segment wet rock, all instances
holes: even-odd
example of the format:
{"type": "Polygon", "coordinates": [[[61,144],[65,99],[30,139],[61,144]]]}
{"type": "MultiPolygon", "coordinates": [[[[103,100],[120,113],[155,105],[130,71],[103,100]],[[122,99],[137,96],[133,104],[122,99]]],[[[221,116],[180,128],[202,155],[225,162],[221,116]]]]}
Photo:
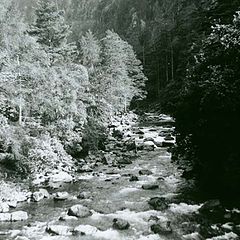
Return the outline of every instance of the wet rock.
{"type": "Polygon", "coordinates": [[[168,204],[166,203],[166,199],[161,197],[155,197],[151,198],[148,202],[148,204],[155,210],[157,210],[162,211],[167,209],[168,208],[168,204]]]}
{"type": "Polygon", "coordinates": [[[76,235],[93,235],[99,230],[95,227],[90,225],[80,225],[76,227],[75,227],[73,231],[73,234],[76,235]]]}
{"type": "Polygon", "coordinates": [[[80,193],[77,197],[79,199],[86,199],[91,197],[91,193],[89,192],[84,192],[80,193]]]}
{"type": "Polygon", "coordinates": [[[143,186],[142,184],[142,189],[147,190],[151,190],[158,189],[159,186],[156,184],[144,184],[143,186]]]}
{"type": "Polygon", "coordinates": [[[93,172],[93,170],[90,166],[86,164],[86,165],[83,166],[76,171],[79,173],[86,173],[93,172]]]}
{"type": "Polygon", "coordinates": [[[154,143],[155,142],[149,141],[147,141],[143,143],[143,150],[150,151],[154,151],[154,150],[156,147],[154,143]]]}
{"type": "Polygon", "coordinates": [[[39,192],[43,194],[44,198],[49,198],[50,196],[49,192],[45,189],[39,189],[39,192]]]}
{"type": "Polygon", "coordinates": [[[9,205],[5,202],[0,202],[0,213],[5,213],[9,212],[9,205]]]}
{"type": "Polygon", "coordinates": [[[44,194],[42,192],[38,191],[36,193],[35,191],[32,195],[32,200],[36,202],[38,202],[42,200],[43,198],[44,200],[44,194]]]}
{"type": "Polygon", "coordinates": [[[122,139],[123,137],[123,132],[119,131],[121,130],[115,129],[114,128],[112,135],[114,138],[122,139]]]}
{"type": "Polygon", "coordinates": [[[57,192],[54,197],[55,202],[56,201],[60,201],[67,200],[69,198],[69,194],[66,192],[57,192]]]}
{"type": "Polygon", "coordinates": [[[65,213],[63,214],[59,217],[59,221],[73,221],[78,220],[78,218],[74,216],[70,216],[65,213]]]}
{"type": "Polygon", "coordinates": [[[115,218],[114,220],[113,218],[113,228],[119,230],[125,230],[129,228],[130,226],[130,225],[126,220],[120,219],[115,218]]]}
{"type": "Polygon", "coordinates": [[[210,200],[206,202],[200,207],[199,212],[200,213],[210,218],[210,217],[215,219],[217,220],[221,219],[224,215],[226,211],[225,211],[224,207],[223,207],[218,199],[213,199],[215,200],[210,200]]]}
{"type": "Polygon", "coordinates": [[[140,170],[139,173],[141,175],[149,175],[153,174],[150,170],[146,169],[142,169],[144,170],[140,170]]]}
{"type": "Polygon", "coordinates": [[[166,141],[174,141],[174,137],[170,136],[172,135],[168,135],[163,139],[166,141]]]}
{"type": "Polygon", "coordinates": [[[162,143],[162,147],[170,147],[174,146],[174,142],[170,142],[164,141],[162,143]]]}
{"type": "Polygon", "coordinates": [[[78,204],[80,205],[75,205],[71,207],[68,211],[68,215],[71,216],[75,216],[79,218],[84,218],[92,215],[91,211],[86,207],[82,205],[78,204]]]}
{"type": "Polygon", "coordinates": [[[11,220],[11,214],[9,213],[0,213],[0,222],[12,221],[11,220]]]}
{"type": "Polygon", "coordinates": [[[137,176],[133,175],[132,175],[129,180],[129,181],[133,182],[131,181],[139,181],[139,178],[137,176]]]}
{"type": "Polygon", "coordinates": [[[170,133],[162,131],[157,135],[161,137],[165,137],[170,133]]]}
{"type": "Polygon", "coordinates": [[[72,235],[72,233],[73,229],[71,227],[60,225],[51,225],[53,226],[49,226],[46,228],[46,232],[47,232],[54,235],[68,236],[72,235]]]}
{"type": "Polygon", "coordinates": [[[132,164],[132,160],[128,158],[119,158],[117,161],[118,164],[124,164],[122,165],[132,164]]]}
{"type": "Polygon", "coordinates": [[[167,222],[159,222],[152,225],[151,226],[151,231],[152,231],[156,234],[165,235],[170,234],[172,233],[171,222],[169,221],[165,221],[167,222]]]}
{"type": "Polygon", "coordinates": [[[68,183],[73,181],[73,180],[72,176],[65,172],[62,172],[55,174],[50,177],[49,182],[54,182],[52,183],[61,182],[68,183]]]}
{"type": "Polygon", "coordinates": [[[136,146],[135,139],[132,139],[128,140],[126,143],[125,141],[125,146],[127,151],[132,151],[136,150],[136,146]]]}
{"type": "Polygon", "coordinates": [[[150,137],[145,138],[143,141],[146,142],[153,142],[154,140],[154,138],[150,137]]]}
{"type": "Polygon", "coordinates": [[[28,215],[27,212],[23,211],[18,211],[11,213],[11,221],[24,221],[28,219],[28,215]]]}
{"type": "Polygon", "coordinates": [[[162,147],[163,144],[161,143],[163,142],[162,139],[156,139],[158,138],[154,139],[154,141],[153,141],[156,146],[158,147],[162,147]]]}

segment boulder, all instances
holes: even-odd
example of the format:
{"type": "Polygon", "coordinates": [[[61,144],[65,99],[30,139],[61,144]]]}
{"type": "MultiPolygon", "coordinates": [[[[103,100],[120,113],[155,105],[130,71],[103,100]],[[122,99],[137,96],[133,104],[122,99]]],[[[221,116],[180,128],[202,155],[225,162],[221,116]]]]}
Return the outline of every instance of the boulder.
{"type": "Polygon", "coordinates": [[[68,226],[58,225],[51,225],[53,226],[49,226],[46,228],[46,232],[47,232],[54,235],[68,236],[72,235],[73,228],[72,230],[72,228],[68,226]]]}
{"type": "Polygon", "coordinates": [[[139,181],[139,178],[137,176],[133,175],[132,175],[129,180],[130,181],[139,181]]]}
{"type": "Polygon", "coordinates": [[[172,233],[171,222],[169,221],[165,221],[167,222],[159,222],[152,225],[151,226],[151,230],[156,234],[165,235],[170,234],[172,233]]]}
{"type": "Polygon", "coordinates": [[[113,218],[113,228],[119,230],[125,230],[129,228],[130,226],[130,225],[126,220],[120,219],[115,218],[114,220],[113,218]]]}
{"type": "Polygon", "coordinates": [[[79,218],[83,218],[88,217],[92,215],[92,212],[86,207],[82,205],[78,204],[79,205],[75,205],[71,207],[68,211],[68,215],[70,216],[74,216],[79,218]]]}
{"type": "Polygon", "coordinates": [[[163,139],[166,141],[174,141],[174,137],[170,136],[172,135],[168,135],[163,139]]]}
{"type": "Polygon", "coordinates": [[[146,169],[142,169],[144,170],[140,170],[139,173],[141,175],[152,175],[153,174],[150,170],[146,169]]]}
{"type": "Polygon", "coordinates": [[[44,198],[50,198],[50,196],[49,192],[45,189],[39,189],[39,192],[43,194],[44,198]]]}
{"type": "Polygon", "coordinates": [[[8,203],[4,202],[0,202],[0,213],[5,213],[9,212],[9,207],[8,203]]]}
{"type": "Polygon", "coordinates": [[[80,225],[76,227],[75,227],[73,231],[74,235],[93,235],[99,230],[95,227],[90,225],[80,225]]]}
{"type": "Polygon", "coordinates": [[[17,201],[10,201],[8,202],[7,203],[10,208],[16,208],[17,206],[17,201]]]}
{"type": "Polygon", "coordinates": [[[55,174],[50,177],[49,182],[54,182],[52,183],[61,182],[68,183],[73,181],[73,180],[72,176],[65,172],[60,172],[56,174],[55,174]]]}
{"type": "Polygon", "coordinates": [[[11,213],[11,221],[23,221],[28,219],[28,215],[27,212],[21,211],[18,211],[11,213]]]}
{"type": "Polygon", "coordinates": [[[146,184],[142,185],[142,188],[145,190],[153,190],[158,188],[159,186],[156,184],[146,184]]]}
{"type": "Polygon", "coordinates": [[[148,204],[155,210],[162,211],[167,209],[168,208],[168,204],[166,203],[166,199],[161,197],[155,197],[151,198],[148,202],[148,204]]]}
{"type": "Polygon", "coordinates": [[[42,192],[38,191],[36,193],[35,191],[32,195],[32,200],[36,202],[38,202],[42,200],[43,198],[44,200],[44,194],[42,192]]]}
{"type": "Polygon", "coordinates": [[[132,164],[132,160],[128,158],[124,157],[122,157],[118,159],[117,162],[119,164],[127,165],[128,164],[132,164]]]}
{"type": "Polygon", "coordinates": [[[54,197],[55,202],[56,201],[60,201],[67,200],[69,198],[69,194],[66,192],[57,192],[54,197]]]}
{"type": "Polygon", "coordinates": [[[143,150],[150,151],[154,151],[154,150],[156,147],[153,141],[147,141],[143,143],[143,150]]]}
{"type": "Polygon", "coordinates": [[[89,192],[81,192],[83,193],[78,193],[80,194],[76,197],[79,199],[86,199],[91,197],[91,193],[89,192]]]}
{"type": "Polygon", "coordinates": [[[74,216],[69,216],[65,214],[64,214],[59,217],[59,221],[72,221],[75,220],[73,221],[78,220],[78,218],[74,216]]]}
{"type": "Polygon", "coordinates": [[[0,222],[4,222],[7,221],[7,222],[11,221],[11,213],[0,213],[0,222]]]}

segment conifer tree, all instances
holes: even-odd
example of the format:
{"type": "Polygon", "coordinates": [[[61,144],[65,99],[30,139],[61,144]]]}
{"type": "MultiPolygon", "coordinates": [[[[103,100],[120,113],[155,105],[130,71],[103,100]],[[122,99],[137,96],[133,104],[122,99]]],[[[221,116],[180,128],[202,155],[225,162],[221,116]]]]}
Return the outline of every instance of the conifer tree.
{"type": "Polygon", "coordinates": [[[64,11],[58,9],[54,1],[47,0],[41,0],[38,2],[38,6],[35,12],[36,16],[35,22],[32,26],[31,30],[29,32],[30,35],[37,37],[37,42],[43,46],[51,56],[52,63],[66,61],[76,53],[76,46],[72,43],[68,43],[68,37],[70,33],[70,28],[65,22],[64,15],[64,11]]]}

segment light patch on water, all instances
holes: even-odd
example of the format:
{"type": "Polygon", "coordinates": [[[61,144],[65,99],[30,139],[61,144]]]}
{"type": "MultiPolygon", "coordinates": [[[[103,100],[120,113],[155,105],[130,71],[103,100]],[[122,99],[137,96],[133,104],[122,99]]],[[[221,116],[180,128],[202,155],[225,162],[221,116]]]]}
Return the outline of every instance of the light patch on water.
{"type": "Polygon", "coordinates": [[[167,177],[163,180],[169,185],[173,185],[172,186],[176,187],[180,181],[178,181],[180,180],[173,175],[171,175],[167,177]]]}
{"type": "Polygon", "coordinates": [[[183,239],[194,240],[198,240],[199,238],[199,233],[197,232],[195,232],[190,234],[184,235],[183,234],[183,239]]]}
{"type": "Polygon", "coordinates": [[[161,221],[167,221],[168,219],[164,216],[159,215],[159,212],[154,210],[147,211],[141,212],[129,211],[131,210],[127,209],[122,211],[117,211],[116,213],[108,214],[107,216],[114,218],[119,218],[127,221],[130,223],[132,223],[144,225],[148,225],[148,221],[150,217],[150,216],[155,215],[153,216],[158,216],[161,221]]]}
{"type": "Polygon", "coordinates": [[[139,236],[141,237],[137,240],[162,240],[164,239],[159,236],[160,235],[154,234],[150,234],[152,235],[144,236],[139,236]]]}
{"type": "Polygon", "coordinates": [[[105,239],[114,240],[122,240],[127,239],[122,237],[121,236],[118,231],[111,229],[109,229],[105,231],[97,231],[93,236],[97,238],[105,239]]]}
{"type": "Polygon", "coordinates": [[[228,232],[230,233],[226,233],[223,235],[211,238],[207,238],[206,240],[233,240],[237,239],[235,240],[239,239],[237,234],[236,234],[232,232],[228,232]]]}
{"type": "Polygon", "coordinates": [[[86,175],[82,175],[78,177],[78,180],[89,180],[93,178],[95,176],[88,174],[84,174],[86,175]]]}
{"type": "Polygon", "coordinates": [[[196,212],[202,205],[191,205],[184,203],[176,204],[172,203],[171,205],[170,203],[170,208],[168,209],[174,213],[183,214],[188,214],[196,212]]]}
{"type": "Polygon", "coordinates": [[[134,188],[130,187],[128,188],[124,188],[119,191],[120,194],[127,194],[132,192],[139,191],[139,188],[134,188]]]}

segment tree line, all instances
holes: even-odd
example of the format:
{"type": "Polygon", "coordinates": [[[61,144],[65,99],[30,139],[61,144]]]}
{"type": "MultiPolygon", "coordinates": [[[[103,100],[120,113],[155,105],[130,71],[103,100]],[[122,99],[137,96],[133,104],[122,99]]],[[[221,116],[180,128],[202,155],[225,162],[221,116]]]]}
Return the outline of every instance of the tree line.
{"type": "Polygon", "coordinates": [[[133,98],[141,98],[145,96],[144,87],[146,79],[140,62],[137,58],[132,46],[120,38],[118,34],[113,31],[107,30],[103,38],[97,39],[90,30],[76,41],[70,41],[71,28],[65,19],[65,13],[55,2],[48,0],[39,0],[35,12],[35,21],[31,24],[26,24],[13,1],[1,0],[0,18],[0,140],[1,164],[16,171],[35,174],[42,172],[44,173],[59,168],[66,171],[74,171],[75,159],[82,156],[83,148],[87,141],[88,149],[97,150],[100,141],[104,139],[107,127],[112,117],[116,114],[126,112],[133,98]]]}

